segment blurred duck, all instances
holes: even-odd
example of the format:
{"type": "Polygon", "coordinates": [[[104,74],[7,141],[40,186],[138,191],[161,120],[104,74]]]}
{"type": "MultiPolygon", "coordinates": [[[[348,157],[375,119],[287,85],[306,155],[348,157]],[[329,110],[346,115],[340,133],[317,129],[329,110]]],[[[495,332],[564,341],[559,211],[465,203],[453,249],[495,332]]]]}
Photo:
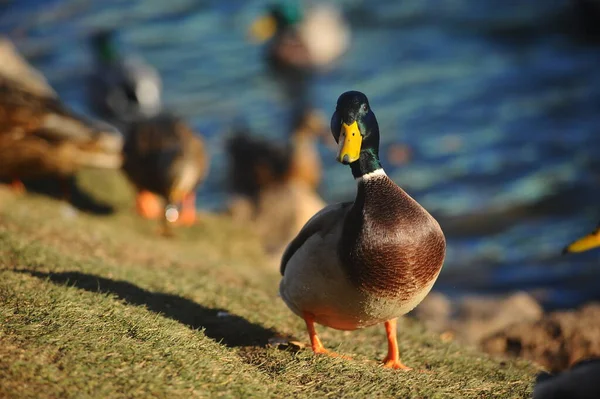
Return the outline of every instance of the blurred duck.
{"type": "Polygon", "coordinates": [[[255,21],[251,27],[251,35],[256,40],[262,42],[270,39],[267,55],[268,63],[277,68],[320,68],[328,66],[341,57],[348,47],[350,39],[349,29],[340,12],[333,5],[325,4],[315,4],[304,9],[298,1],[284,1],[270,7],[267,14],[255,21]]]}
{"type": "MultiPolygon", "coordinates": [[[[69,111],[59,100],[40,74],[19,57],[10,44],[5,42],[2,47],[3,62],[0,68],[0,178],[11,180],[14,188],[20,191],[24,189],[21,178],[57,177],[64,183],[82,167],[91,167],[117,169],[121,166],[122,136],[113,128],[105,124],[88,120],[69,111]]],[[[70,189],[63,185],[63,195],[70,197],[70,189]]]]}
{"type": "Polygon", "coordinates": [[[154,218],[162,214],[165,234],[170,235],[170,222],[177,222],[187,225],[193,224],[196,220],[195,191],[207,174],[209,162],[202,139],[177,117],[164,113],[154,117],[141,119],[128,124],[123,152],[124,157],[123,170],[139,192],[136,201],[137,210],[143,217],[154,218]],[[161,210],[154,194],[164,198],[165,207],[161,210]]]}
{"type": "Polygon", "coordinates": [[[315,191],[321,180],[321,163],[314,140],[322,136],[326,129],[325,120],[321,114],[310,110],[295,123],[295,128],[288,144],[284,146],[278,146],[268,141],[250,137],[246,132],[234,136],[227,144],[230,166],[230,186],[236,197],[230,205],[229,212],[235,219],[243,221],[252,221],[256,231],[263,241],[266,251],[278,257],[287,243],[315,212],[323,208],[325,204],[315,191]]]}
{"type": "Polygon", "coordinates": [[[396,319],[416,307],[429,292],[441,270],[445,255],[445,238],[439,225],[429,213],[390,179],[383,170],[379,160],[379,128],[366,96],[359,92],[346,92],[339,97],[331,122],[331,132],[339,144],[338,161],[349,166],[358,186],[355,201],[330,205],[313,216],[289,244],[281,260],[281,272],[280,295],[289,308],[305,321],[313,351],[318,354],[336,355],[325,349],[315,331],[315,323],[342,330],[353,330],[381,323],[385,324],[389,352],[383,362],[386,368],[411,370],[400,361],[396,332],[396,319]]]}
{"type": "Polygon", "coordinates": [[[269,40],[266,55],[266,62],[277,77],[281,79],[289,99],[299,109],[305,108],[308,104],[308,80],[313,72],[330,66],[343,55],[349,46],[350,38],[350,31],[339,10],[332,5],[324,4],[316,4],[303,8],[299,0],[290,0],[280,2],[269,7],[268,12],[253,23],[250,30],[251,37],[256,41],[261,42],[269,40]]]}
{"type": "Polygon", "coordinates": [[[230,139],[227,144],[230,165],[229,176],[230,187],[234,193],[254,199],[268,186],[294,180],[303,182],[308,188],[316,190],[321,180],[321,162],[316,146],[315,139],[323,137],[327,126],[323,115],[313,110],[305,113],[295,122],[290,139],[286,145],[277,145],[271,141],[251,136],[248,131],[239,132],[230,139]]]}
{"type": "Polygon", "coordinates": [[[95,69],[90,78],[88,97],[89,105],[99,116],[116,123],[126,123],[144,117],[154,117],[161,111],[161,96],[162,86],[160,77],[155,69],[138,58],[121,56],[117,50],[114,38],[114,31],[104,30],[95,33],[91,39],[91,46],[95,56],[95,69]]]}
{"type": "Polygon", "coordinates": [[[563,254],[570,253],[574,253],[583,252],[600,246],[600,223],[595,230],[591,233],[580,238],[573,242],[563,249],[563,254]]]}

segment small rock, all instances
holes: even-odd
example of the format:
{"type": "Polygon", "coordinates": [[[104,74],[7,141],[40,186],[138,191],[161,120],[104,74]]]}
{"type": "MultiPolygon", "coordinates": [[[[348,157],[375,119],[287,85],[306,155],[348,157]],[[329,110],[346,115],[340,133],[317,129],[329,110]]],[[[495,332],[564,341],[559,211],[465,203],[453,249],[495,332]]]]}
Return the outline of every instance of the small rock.
{"type": "Polygon", "coordinates": [[[575,311],[569,311],[553,312],[536,321],[528,321],[514,324],[482,340],[482,347],[487,353],[523,357],[536,362],[552,372],[561,371],[582,360],[593,357],[600,357],[600,304],[591,304],[575,311]]]}

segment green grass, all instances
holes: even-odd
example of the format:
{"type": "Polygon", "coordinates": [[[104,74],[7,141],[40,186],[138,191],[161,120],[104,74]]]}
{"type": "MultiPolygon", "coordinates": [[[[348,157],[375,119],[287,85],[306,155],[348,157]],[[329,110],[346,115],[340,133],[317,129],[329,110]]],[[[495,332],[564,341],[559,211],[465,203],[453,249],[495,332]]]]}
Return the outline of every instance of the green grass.
{"type": "Polygon", "coordinates": [[[277,296],[278,270],[262,256],[248,227],[232,225],[225,217],[207,215],[197,227],[177,230],[175,240],[157,236],[158,223],[138,219],[131,211],[131,192],[121,176],[89,171],[79,177],[80,185],[117,210],[113,215],[99,216],[70,212],[66,204],[40,195],[17,196],[0,188],[0,397],[18,398],[219,397],[311,397],[520,398],[530,396],[536,368],[525,361],[502,361],[452,343],[445,343],[408,317],[399,322],[399,341],[403,362],[424,372],[397,372],[380,368],[378,361],[385,356],[386,345],[383,326],[352,332],[341,332],[317,326],[325,346],[354,357],[354,361],[314,356],[310,350],[275,347],[268,343],[277,336],[308,342],[302,321],[291,313],[277,296]]]}

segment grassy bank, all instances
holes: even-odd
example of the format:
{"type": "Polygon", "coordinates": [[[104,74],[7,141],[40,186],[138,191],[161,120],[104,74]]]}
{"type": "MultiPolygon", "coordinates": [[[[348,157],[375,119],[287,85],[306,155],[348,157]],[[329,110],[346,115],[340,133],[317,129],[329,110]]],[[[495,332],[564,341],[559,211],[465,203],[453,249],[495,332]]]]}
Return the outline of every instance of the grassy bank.
{"type": "Polygon", "coordinates": [[[352,332],[341,332],[318,326],[323,342],[329,348],[354,357],[353,361],[314,356],[308,349],[274,347],[274,337],[294,338],[307,344],[303,322],[292,314],[277,297],[278,271],[258,251],[250,231],[234,226],[223,217],[205,216],[198,226],[177,231],[177,238],[169,240],[156,235],[157,223],[139,220],[131,211],[131,194],[123,178],[89,171],[78,180],[95,198],[115,207],[116,213],[101,216],[75,212],[63,203],[40,195],[17,196],[0,188],[0,397],[22,398],[89,397],[327,397],[415,397],[514,398],[529,397],[536,369],[525,361],[502,361],[439,339],[408,318],[399,322],[399,342],[404,363],[424,372],[403,373],[382,369],[374,360],[384,358],[386,349],[383,326],[352,332]]]}

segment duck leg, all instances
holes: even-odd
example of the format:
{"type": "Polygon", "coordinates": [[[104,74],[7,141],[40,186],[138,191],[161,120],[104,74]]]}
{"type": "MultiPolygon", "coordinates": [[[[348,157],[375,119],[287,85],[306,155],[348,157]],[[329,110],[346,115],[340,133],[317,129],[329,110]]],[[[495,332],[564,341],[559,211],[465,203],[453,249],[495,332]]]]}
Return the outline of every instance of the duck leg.
{"type": "Polygon", "coordinates": [[[351,358],[325,349],[317,335],[314,324],[314,316],[308,312],[304,312],[303,315],[309,335],[313,352],[316,354],[325,354],[329,356],[336,357],[341,357],[346,359],[351,360],[351,358]]]}
{"type": "Polygon", "coordinates": [[[178,223],[182,225],[189,226],[194,224],[196,220],[196,196],[195,192],[191,192],[185,196],[182,202],[182,206],[181,213],[178,223]]]}
{"type": "Polygon", "coordinates": [[[155,219],[159,218],[163,214],[162,209],[156,195],[146,190],[139,190],[136,197],[136,209],[139,215],[145,218],[150,219],[155,219]]]}
{"type": "Polygon", "coordinates": [[[385,322],[385,326],[386,330],[388,345],[388,353],[386,357],[383,362],[384,363],[384,367],[389,368],[403,370],[408,371],[413,369],[404,365],[400,360],[399,351],[396,334],[397,328],[397,319],[392,319],[385,322]]]}

